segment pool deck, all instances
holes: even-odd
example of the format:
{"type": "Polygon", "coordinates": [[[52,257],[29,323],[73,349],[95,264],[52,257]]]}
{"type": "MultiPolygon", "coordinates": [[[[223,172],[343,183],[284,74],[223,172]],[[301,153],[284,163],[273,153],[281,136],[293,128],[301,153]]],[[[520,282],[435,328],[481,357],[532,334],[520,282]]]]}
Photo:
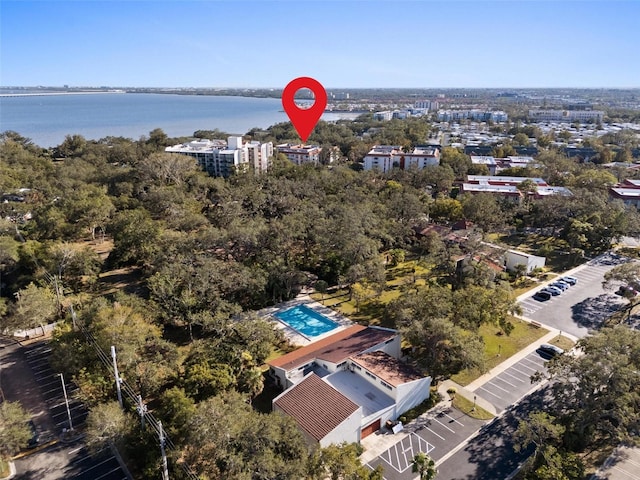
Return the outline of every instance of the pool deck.
{"type": "Polygon", "coordinates": [[[257,314],[261,317],[270,320],[276,328],[282,331],[287,339],[292,345],[299,346],[305,346],[338,332],[354,324],[346,317],[314,300],[309,295],[303,294],[291,300],[280,304],[257,311],[257,314]],[[300,305],[303,305],[328,318],[339,325],[338,327],[318,336],[310,338],[305,336],[276,318],[274,314],[300,305]]]}

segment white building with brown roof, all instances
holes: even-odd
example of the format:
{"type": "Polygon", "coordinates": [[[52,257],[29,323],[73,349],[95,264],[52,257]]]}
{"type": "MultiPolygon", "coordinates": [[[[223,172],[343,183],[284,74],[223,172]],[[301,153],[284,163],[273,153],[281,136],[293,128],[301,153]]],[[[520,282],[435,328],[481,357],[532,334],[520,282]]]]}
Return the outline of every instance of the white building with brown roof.
{"type": "Polygon", "coordinates": [[[273,402],[273,410],[282,412],[294,418],[297,422],[308,444],[313,445],[318,443],[324,448],[332,443],[340,443],[345,441],[351,443],[360,441],[362,408],[343,395],[336,389],[312,372],[300,382],[277,397],[273,402]]]}
{"type": "Polygon", "coordinates": [[[425,377],[400,360],[401,356],[400,336],[397,331],[385,328],[355,325],[270,362],[270,373],[286,390],[273,401],[274,409],[284,411],[295,419],[306,434],[321,444],[357,441],[378,430],[388,420],[395,420],[403,413],[427,399],[430,393],[431,377],[425,377]],[[313,422],[324,422],[331,418],[331,432],[325,432],[313,422]],[[345,402],[343,397],[359,407],[359,411],[342,410],[345,402]],[[351,427],[355,422],[352,415],[357,415],[359,424],[356,441],[351,427]],[[322,400],[321,394],[335,396],[333,403],[322,400]],[[334,390],[329,390],[318,384],[316,378],[334,390]],[[326,435],[320,438],[310,432],[320,432],[326,435]],[[327,409],[322,415],[314,412],[318,409],[327,409]],[[308,392],[312,386],[316,394],[308,392]]]}

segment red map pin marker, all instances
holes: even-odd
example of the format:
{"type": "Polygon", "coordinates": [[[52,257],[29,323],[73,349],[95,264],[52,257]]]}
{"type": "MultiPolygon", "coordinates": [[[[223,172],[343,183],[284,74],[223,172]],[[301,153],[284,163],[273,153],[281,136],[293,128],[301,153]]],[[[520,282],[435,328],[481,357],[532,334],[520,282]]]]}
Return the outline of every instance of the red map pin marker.
{"type": "Polygon", "coordinates": [[[306,142],[312,131],[326,108],[327,102],[327,95],[325,89],[319,82],[312,78],[308,77],[300,77],[291,81],[284,89],[282,95],[282,102],[284,109],[301,139],[303,143],[306,142]],[[294,100],[295,93],[302,88],[307,88],[313,92],[315,98],[315,102],[310,108],[304,109],[298,107],[294,100]]]}

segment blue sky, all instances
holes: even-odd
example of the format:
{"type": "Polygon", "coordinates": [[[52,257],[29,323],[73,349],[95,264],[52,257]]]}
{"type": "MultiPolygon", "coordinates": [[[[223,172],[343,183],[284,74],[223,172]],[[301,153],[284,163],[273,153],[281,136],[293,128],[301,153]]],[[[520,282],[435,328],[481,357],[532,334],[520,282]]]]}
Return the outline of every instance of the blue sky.
{"type": "Polygon", "coordinates": [[[640,1],[454,1],[282,1],[68,1],[0,1],[0,86],[64,85],[83,86],[218,87],[282,87],[297,76],[313,76],[327,88],[356,87],[640,87],[640,1]]]}

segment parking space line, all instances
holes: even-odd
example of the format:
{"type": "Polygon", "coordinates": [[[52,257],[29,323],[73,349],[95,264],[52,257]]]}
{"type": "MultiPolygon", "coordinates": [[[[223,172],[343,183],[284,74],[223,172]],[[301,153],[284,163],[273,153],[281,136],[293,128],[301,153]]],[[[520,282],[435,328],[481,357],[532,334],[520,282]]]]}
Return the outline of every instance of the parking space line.
{"type": "Polygon", "coordinates": [[[438,418],[432,418],[441,425],[448,430],[453,433],[455,433],[455,431],[444,424],[438,420],[436,419],[438,418]]]}
{"type": "Polygon", "coordinates": [[[445,441],[446,439],[438,434],[434,431],[428,427],[426,425],[425,428],[442,440],[445,441]]]}
{"type": "Polygon", "coordinates": [[[93,465],[90,467],[86,469],[83,469],[82,474],[86,473],[103,464],[115,458],[115,457],[112,456],[98,463],[93,465]]]}
{"type": "Polygon", "coordinates": [[[526,382],[522,379],[513,375],[507,371],[502,372],[502,373],[507,375],[518,381],[522,383],[524,383],[526,382]]]}
{"type": "Polygon", "coordinates": [[[482,386],[477,389],[479,390],[481,389],[497,398],[502,400],[502,397],[494,393],[489,390],[488,390],[482,386]]]}
{"type": "Polygon", "coordinates": [[[520,373],[528,378],[530,378],[530,375],[532,375],[521,371],[516,368],[514,367],[516,366],[513,366],[510,368],[520,373]]]}
{"type": "Polygon", "coordinates": [[[492,386],[497,388],[507,393],[511,393],[510,391],[505,389],[494,383],[493,384],[493,380],[491,380],[487,382],[487,384],[491,384],[492,386]]]}
{"type": "MultiPolygon", "coordinates": [[[[517,386],[502,378],[501,377],[502,374],[501,374],[493,378],[492,381],[501,381],[515,388],[517,388],[517,386]]],[[[503,371],[502,373],[504,373],[503,371]]]]}
{"type": "Polygon", "coordinates": [[[446,413],[445,414],[446,416],[450,418],[450,419],[456,423],[457,423],[462,426],[464,426],[464,424],[463,424],[456,419],[452,417],[446,413]]]}
{"type": "Polygon", "coordinates": [[[537,369],[535,369],[526,365],[525,365],[521,362],[520,361],[519,366],[520,366],[524,368],[532,371],[533,372],[537,371],[537,369]]]}
{"type": "Polygon", "coordinates": [[[104,474],[100,476],[95,478],[94,480],[99,480],[119,470],[121,468],[118,466],[116,467],[104,474]]]}

